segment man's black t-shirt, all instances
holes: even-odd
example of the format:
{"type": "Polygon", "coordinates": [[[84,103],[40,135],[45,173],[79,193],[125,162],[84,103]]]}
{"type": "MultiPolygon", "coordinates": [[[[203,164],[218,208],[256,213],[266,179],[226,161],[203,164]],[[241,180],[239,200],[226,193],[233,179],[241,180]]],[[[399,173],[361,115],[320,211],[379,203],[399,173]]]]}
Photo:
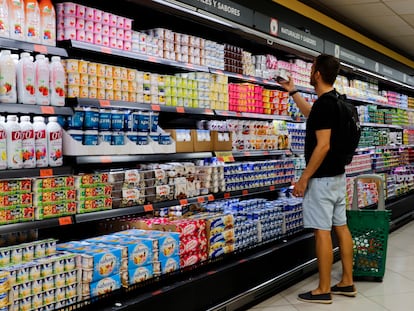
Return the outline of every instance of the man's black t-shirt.
{"type": "MultiPolygon", "coordinates": [[[[306,128],[305,149],[305,159],[307,164],[317,143],[316,134],[316,130],[331,129],[331,145],[332,147],[332,142],[336,135],[338,120],[338,113],[339,113],[335,98],[325,93],[318,98],[313,105],[307,120],[306,128]]],[[[319,168],[312,177],[330,177],[345,173],[345,165],[340,161],[329,151],[319,168]]],[[[331,93],[335,94],[335,91],[331,91],[331,93]]]]}

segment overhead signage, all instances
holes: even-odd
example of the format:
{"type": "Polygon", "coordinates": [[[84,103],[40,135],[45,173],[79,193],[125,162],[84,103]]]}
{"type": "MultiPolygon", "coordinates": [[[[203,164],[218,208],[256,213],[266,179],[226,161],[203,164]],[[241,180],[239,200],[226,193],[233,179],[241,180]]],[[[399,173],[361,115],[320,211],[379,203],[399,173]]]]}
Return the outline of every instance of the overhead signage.
{"type": "Polygon", "coordinates": [[[404,82],[404,74],[401,72],[391,68],[384,65],[380,64],[378,73],[392,79],[399,81],[404,82]]]}
{"type": "Polygon", "coordinates": [[[298,29],[282,22],[279,22],[278,25],[279,27],[277,37],[293,42],[297,44],[319,52],[323,52],[324,48],[324,43],[323,39],[317,37],[305,32],[298,29]]]}
{"type": "Polygon", "coordinates": [[[178,1],[195,7],[216,15],[239,23],[253,28],[253,10],[250,9],[228,0],[180,0],[178,1]]]}
{"type": "Polygon", "coordinates": [[[351,51],[329,41],[325,41],[325,53],[333,55],[339,59],[347,62],[357,66],[364,69],[369,70],[373,72],[378,72],[379,64],[361,55],[351,51]]]}

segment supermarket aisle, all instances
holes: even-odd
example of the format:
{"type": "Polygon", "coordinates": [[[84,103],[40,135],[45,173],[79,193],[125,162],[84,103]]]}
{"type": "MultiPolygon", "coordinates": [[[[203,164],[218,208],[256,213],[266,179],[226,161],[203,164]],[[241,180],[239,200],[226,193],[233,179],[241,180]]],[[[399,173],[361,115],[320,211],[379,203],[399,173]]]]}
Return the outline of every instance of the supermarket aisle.
{"type": "MultiPolygon", "coordinates": [[[[382,283],[378,282],[355,282],[359,292],[356,298],[350,298],[337,295],[333,295],[333,304],[327,305],[301,302],[297,300],[297,294],[311,290],[317,285],[317,275],[315,274],[299,283],[249,309],[251,311],[317,311],[321,310],[328,311],[395,311],[412,311],[414,303],[414,221],[391,233],[389,237],[388,250],[385,275],[382,283]]],[[[339,280],[340,274],[340,262],[336,262],[333,267],[332,278],[334,285],[339,280]]]]}

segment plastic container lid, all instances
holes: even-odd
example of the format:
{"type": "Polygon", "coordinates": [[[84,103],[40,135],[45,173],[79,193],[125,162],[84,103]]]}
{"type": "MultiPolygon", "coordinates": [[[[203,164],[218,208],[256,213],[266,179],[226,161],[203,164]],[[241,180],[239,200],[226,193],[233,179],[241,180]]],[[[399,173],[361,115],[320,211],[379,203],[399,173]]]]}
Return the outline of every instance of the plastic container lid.
{"type": "Polygon", "coordinates": [[[34,122],[44,122],[44,117],[42,116],[35,116],[33,119],[34,122]]]}
{"type": "Polygon", "coordinates": [[[26,52],[22,52],[20,55],[21,58],[26,57],[30,57],[30,53],[26,52]]]}
{"type": "Polygon", "coordinates": [[[52,63],[53,61],[57,61],[60,62],[61,59],[60,56],[52,56],[51,59],[52,63]]]}
{"type": "Polygon", "coordinates": [[[46,58],[45,55],[41,54],[37,54],[35,57],[36,60],[41,59],[45,59],[46,58]]]}
{"type": "Polygon", "coordinates": [[[20,119],[21,122],[30,122],[30,116],[21,116],[20,119]]]}
{"type": "Polygon", "coordinates": [[[7,121],[17,121],[17,116],[15,115],[8,115],[7,117],[7,121]]]}
{"type": "Polygon", "coordinates": [[[54,116],[53,117],[49,117],[48,120],[50,122],[57,122],[58,120],[58,118],[54,116]]]}

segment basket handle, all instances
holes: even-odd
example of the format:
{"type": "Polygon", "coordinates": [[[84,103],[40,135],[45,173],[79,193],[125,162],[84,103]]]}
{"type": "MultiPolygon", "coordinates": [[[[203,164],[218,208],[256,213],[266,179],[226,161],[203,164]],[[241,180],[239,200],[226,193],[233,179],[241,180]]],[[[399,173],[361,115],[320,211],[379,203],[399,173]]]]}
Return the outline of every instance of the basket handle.
{"type": "Polygon", "coordinates": [[[382,176],[377,174],[363,174],[355,177],[354,182],[354,187],[352,205],[351,209],[353,210],[357,210],[358,208],[358,185],[357,181],[360,179],[372,179],[377,180],[380,182],[376,184],[379,185],[378,193],[379,193],[378,201],[378,205],[377,209],[383,211],[385,210],[385,206],[384,185],[384,180],[382,176]]]}

